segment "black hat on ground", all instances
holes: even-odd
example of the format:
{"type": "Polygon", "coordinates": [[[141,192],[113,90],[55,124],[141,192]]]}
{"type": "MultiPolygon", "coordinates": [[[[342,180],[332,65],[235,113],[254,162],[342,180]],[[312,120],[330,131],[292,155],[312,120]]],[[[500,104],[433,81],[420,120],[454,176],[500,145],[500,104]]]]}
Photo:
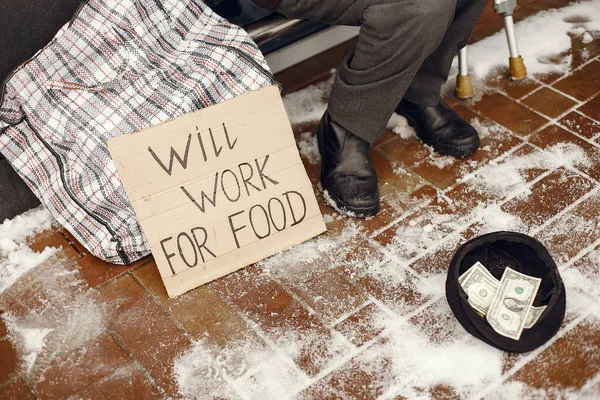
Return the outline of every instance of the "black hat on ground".
{"type": "Polygon", "coordinates": [[[470,334],[499,349],[510,352],[521,353],[531,351],[541,346],[554,336],[561,326],[565,314],[566,298],[564,286],[556,264],[545,247],[538,241],[526,235],[513,232],[495,232],[478,237],[467,242],[458,249],[450,264],[446,284],[446,296],[452,311],[461,324],[470,334]],[[471,307],[468,301],[468,296],[458,282],[458,278],[477,262],[483,264],[496,279],[500,280],[507,267],[524,274],[543,279],[533,303],[534,307],[547,306],[533,327],[524,330],[518,341],[498,334],[490,325],[487,320],[471,307]]]}

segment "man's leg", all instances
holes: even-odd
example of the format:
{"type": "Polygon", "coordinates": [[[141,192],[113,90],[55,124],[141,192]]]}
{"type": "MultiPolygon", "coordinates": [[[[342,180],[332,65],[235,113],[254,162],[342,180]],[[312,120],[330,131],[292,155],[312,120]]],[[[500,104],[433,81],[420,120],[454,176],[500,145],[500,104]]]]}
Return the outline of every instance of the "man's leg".
{"type": "Polygon", "coordinates": [[[460,49],[467,45],[472,32],[489,0],[458,0],[455,16],[440,45],[435,52],[425,59],[405,94],[404,99],[423,106],[434,106],[439,103],[441,86],[446,82],[454,58],[460,49]]]}
{"type": "Polygon", "coordinates": [[[361,25],[357,47],[345,59],[338,70],[329,101],[328,111],[332,118],[350,132],[371,143],[382,133],[391,115],[416,75],[424,60],[438,48],[453,19],[457,0],[341,0],[333,1],[311,0],[283,0],[275,9],[288,17],[321,21],[334,25],[361,25]]]}
{"type": "Polygon", "coordinates": [[[283,0],[275,9],[288,17],[308,19],[343,25],[360,25],[361,29],[356,47],[346,58],[339,68],[329,100],[328,110],[321,121],[317,133],[320,151],[322,155],[321,182],[327,198],[339,208],[361,216],[375,215],[379,208],[377,177],[369,153],[369,146],[383,131],[391,115],[406,91],[424,60],[436,50],[450,26],[455,12],[456,0],[341,0],[333,2],[326,2],[319,0],[283,0]]]}
{"type": "Polygon", "coordinates": [[[466,45],[473,30],[486,4],[486,0],[458,0],[455,16],[439,47],[425,59],[396,110],[397,113],[403,115],[414,128],[419,138],[440,153],[457,157],[465,157],[478,150],[480,143],[479,137],[475,129],[440,99],[440,88],[447,80],[452,61],[458,50],[466,45]]]}

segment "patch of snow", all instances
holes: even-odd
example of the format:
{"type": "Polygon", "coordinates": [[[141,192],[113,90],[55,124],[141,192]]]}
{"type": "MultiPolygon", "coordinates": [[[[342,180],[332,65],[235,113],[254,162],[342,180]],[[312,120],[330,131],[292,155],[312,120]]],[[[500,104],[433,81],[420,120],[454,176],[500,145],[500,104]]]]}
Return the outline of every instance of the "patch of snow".
{"type": "Polygon", "coordinates": [[[493,161],[476,170],[464,179],[474,176],[477,178],[476,183],[488,193],[498,196],[502,196],[511,193],[529,193],[529,189],[524,175],[523,175],[526,170],[535,168],[547,170],[552,170],[561,167],[566,167],[571,168],[579,166],[589,167],[591,164],[591,160],[579,146],[569,143],[560,143],[544,150],[521,156],[516,156],[512,155],[499,163],[493,161]]]}
{"type": "Polygon", "coordinates": [[[336,75],[332,72],[332,76],[327,80],[307,87],[286,95],[283,98],[283,102],[288,115],[289,119],[292,124],[298,124],[319,121],[327,108],[327,100],[336,75]]]}
{"type": "Polygon", "coordinates": [[[49,229],[52,227],[55,221],[47,209],[42,206],[28,211],[9,220],[10,219],[5,220],[0,227],[0,238],[9,238],[16,242],[23,242],[29,237],[49,229]]]}
{"type": "Polygon", "coordinates": [[[493,136],[506,133],[506,129],[500,125],[494,122],[482,123],[478,118],[474,118],[470,121],[470,125],[478,132],[480,139],[484,139],[493,136]]]}
{"type": "MultiPolygon", "coordinates": [[[[573,22],[569,22],[575,16],[585,16],[584,22],[579,22],[575,29],[582,28],[589,33],[591,31],[600,31],[600,0],[589,0],[575,3],[565,7],[541,12],[515,23],[515,29],[520,52],[523,58],[529,74],[566,73],[571,64],[571,57],[567,54],[571,47],[571,38],[568,33],[573,31],[573,22]]],[[[469,46],[469,65],[473,75],[478,78],[484,78],[498,66],[508,69],[508,62],[509,52],[505,32],[503,30],[491,36],[469,46]]]]}
{"type": "Polygon", "coordinates": [[[421,388],[431,388],[437,385],[446,385],[454,389],[460,398],[468,396],[473,390],[483,388],[502,373],[504,353],[472,337],[462,340],[439,343],[431,342],[421,331],[411,324],[405,323],[391,330],[389,344],[385,345],[383,349],[374,348],[370,350],[388,354],[392,362],[393,370],[392,381],[399,389],[396,394],[406,398],[422,397],[421,388]]]}
{"type": "Polygon", "coordinates": [[[26,354],[24,358],[26,362],[27,373],[30,372],[36,360],[38,355],[42,350],[45,345],[45,337],[55,329],[38,329],[32,328],[28,329],[26,328],[20,330],[16,329],[15,331],[21,336],[23,348],[26,354]]]}
{"type": "Polygon", "coordinates": [[[401,138],[406,140],[411,138],[416,137],[415,129],[411,127],[405,117],[401,116],[396,113],[393,113],[389,120],[386,128],[391,130],[401,138]]]}
{"type": "Polygon", "coordinates": [[[317,137],[310,132],[304,132],[300,134],[300,137],[297,143],[300,153],[309,163],[313,164],[317,164],[320,162],[321,158],[318,146],[318,142],[317,137]]]}
{"type": "Polygon", "coordinates": [[[431,164],[435,165],[438,169],[443,169],[450,166],[454,164],[457,160],[455,157],[438,155],[437,153],[432,153],[430,156],[431,164]]]}
{"type": "Polygon", "coordinates": [[[323,216],[323,220],[325,224],[328,224],[334,221],[334,219],[331,215],[327,214],[324,214],[323,216]]]}
{"type": "Polygon", "coordinates": [[[41,252],[35,252],[29,248],[26,242],[27,238],[35,234],[51,228],[54,222],[54,220],[48,211],[43,206],[26,212],[10,220],[5,220],[0,227],[0,293],[3,292],[22,276],[45,262],[57,253],[59,249],[47,247],[41,252]]]}
{"type": "Polygon", "coordinates": [[[592,35],[589,32],[585,32],[582,37],[582,43],[584,44],[588,44],[592,42],[594,40],[592,35]]]}

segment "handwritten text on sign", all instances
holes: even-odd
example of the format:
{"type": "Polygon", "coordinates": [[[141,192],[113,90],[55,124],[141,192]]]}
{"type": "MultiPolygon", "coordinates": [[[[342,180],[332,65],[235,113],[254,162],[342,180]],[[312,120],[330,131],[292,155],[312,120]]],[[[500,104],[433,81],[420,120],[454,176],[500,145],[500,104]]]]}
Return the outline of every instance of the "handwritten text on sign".
{"type": "Polygon", "coordinates": [[[147,237],[169,295],[177,295],[304,241],[324,231],[325,227],[315,199],[312,187],[301,162],[283,105],[276,87],[271,87],[249,93],[134,134],[113,139],[107,143],[125,189],[147,237]]]}

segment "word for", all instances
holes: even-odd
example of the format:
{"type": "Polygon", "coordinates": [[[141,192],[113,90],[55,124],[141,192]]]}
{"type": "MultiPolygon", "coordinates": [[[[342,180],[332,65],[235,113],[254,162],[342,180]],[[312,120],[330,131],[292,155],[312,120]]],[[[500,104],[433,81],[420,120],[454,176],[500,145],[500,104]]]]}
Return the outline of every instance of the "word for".
{"type": "MultiPolygon", "coordinates": [[[[270,236],[301,223],[305,219],[307,210],[305,200],[301,193],[294,191],[283,192],[280,197],[273,197],[261,204],[256,204],[246,209],[233,213],[227,217],[229,225],[231,237],[237,248],[241,249],[240,238],[244,235],[244,243],[252,242],[254,236],[257,240],[262,240],[270,236]]],[[[161,248],[172,272],[175,276],[175,265],[184,265],[189,268],[193,268],[205,263],[209,256],[213,259],[218,257],[208,244],[207,230],[203,227],[194,227],[189,231],[180,233],[176,236],[170,236],[160,241],[161,248]]]]}

